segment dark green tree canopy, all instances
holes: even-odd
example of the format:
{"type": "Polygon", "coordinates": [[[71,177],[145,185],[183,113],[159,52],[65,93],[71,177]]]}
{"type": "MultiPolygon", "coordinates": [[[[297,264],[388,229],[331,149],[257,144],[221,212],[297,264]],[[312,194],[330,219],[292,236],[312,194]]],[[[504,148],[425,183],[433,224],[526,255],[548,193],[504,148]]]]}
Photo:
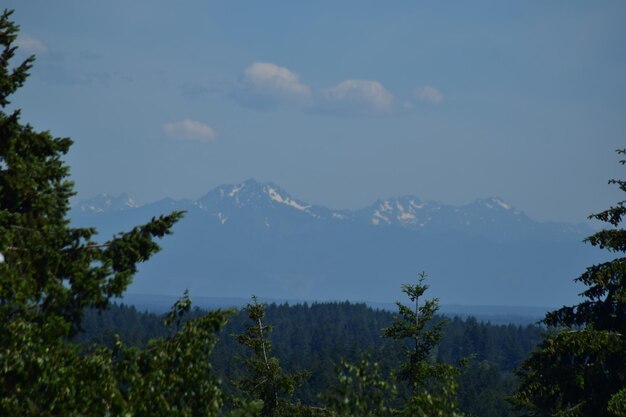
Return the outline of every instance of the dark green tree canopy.
{"type": "Polygon", "coordinates": [[[166,235],[184,213],[178,212],[156,218],[103,242],[96,241],[96,229],[72,227],[68,218],[69,200],[74,194],[68,166],[63,160],[73,142],[68,138],[57,138],[45,131],[41,132],[21,123],[19,109],[8,113],[9,98],[25,81],[35,57],[31,57],[13,67],[18,26],[11,21],[11,11],[4,11],[0,18],[0,252],[2,256],[0,264],[0,416],[83,416],[87,415],[180,416],[217,416],[222,410],[222,397],[219,385],[213,376],[208,358],[216,339],[215,334],[224,324],[227,314],[217,311],[183,324],[178,319],[189,307],[190,300],[184,297],[169,316],[170,324],[177,323],[177,331],[170,336],[153,341],[143,350],[125,347],[120,341],[113,350],[102,347],[86,352],[67,340],[79,329],[84,308],[105,309],[111,298],[120,296],[130,283],[139,263],[147,260],[160,249],[155,240],[166,235]]]}
{"type": "MultiPolygon", "coordinates": [[[[626,257],[621,256],[611,261],[589,267],[576,281],[582,282],[587,288],[580,295],[585,299],[577,305],[564,307],[547,314],[543,322],[553,329],[544,342],[519,368],[518,373],[521,379],[520,388],[511,401],[530,416],[626,416],[626,257]]],[[[625,201],[619,201],[617,205],[590,217],[611,224],[610,228],[599,231],[585,240],[592,245],[616,253],[626,253],[626,231],[620,227],[626,212],[625,201]]],[[[626,192],[626,180],[610,180],[609,184],[617,184],[622,191],[626,192]]],[[[618,150],[618,155],[626,155],[626,150],[618,150]]],[[[626,160],[620,160],[623,166],[626,160]]]]}
{"type": "Polygon", "coordinates": [[[69,179],[69,168],[62,158],[69,151],[72,141],[68,138],[55,138],[47,131],[37,132],[29,125],[21,125],[19,109],[5,114],[10,95],[23,85],[34,60],[33,55],[13,68],[11,62],[15,55],[18,26],[10,21],[11,11],[4,11],[0,19],[0,43],[3,47],[0,57],[0,175],[0,249],[5,261],[0,266],[0,320],[9,321],[18,316],[37,321],[54,320],[68,331],[75,332],[80,321],[81,311],[86,307],[104,308],[112,297],[120,296],[130,283],[139,263],[147,260],[160,249],[154,239],[165,236],[183,213],[177,212],[154,219],[125,233],[121,233],[104,243],[95,242],[96,229],[71,227],[68,217],[69,199],[74,195],[73,184],[69,179]]]}
{"type": "MultiPolygon", "coordinates": [[[[586,299],[576,306],[565,307],[550,313],[546,316],[545,323],[551,326],[563,326],[567,327],[584,326],[590,327],[596,330],[605,330],[626,334],[626,257],[620,257],[610,261],[589,267],[576,281],[581,282],[588,287],[581,295],[586,299]]],[[[626,212],[626,201],[619,201],[617,205],[599,213],[589,216],[589,218],[598,220],[611,224],[612,228],[601,230],[584,240],[592,245],[616,253],[626,253],[626,230],[620,227],[626,212]]],[[[608,184],[616,184],[622,191],[626,192],[626,181],[612,179],[608,184]]],[[[617,150],[618,155],[626,155],[626,150],[617,150]]],[[[620,164],[624,165],[626,160],[621,160],[620,164]]]]}

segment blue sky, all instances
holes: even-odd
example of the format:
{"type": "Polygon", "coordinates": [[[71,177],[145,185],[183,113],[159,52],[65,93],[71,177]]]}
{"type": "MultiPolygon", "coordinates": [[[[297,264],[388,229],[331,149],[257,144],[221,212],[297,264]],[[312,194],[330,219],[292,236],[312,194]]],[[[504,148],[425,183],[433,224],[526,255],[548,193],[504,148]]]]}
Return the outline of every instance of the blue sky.
{"type": "Polygon", "coordinates": [[[613,150],[626,145],[626,2],[528,1],[421,2],[325,1],[210,2],[206,1],[22,1],[8,0],[8,7],[16,9],[14,18],[21,26],[21,57],[34,52],[38,57],[30,79],[12,102],[23,110],[23,121],[76,141],[68,158],[80,198],[102,193],[127,193],[143,204],[166,196],[196,198],[218,185],[253,178],[277,183],[304,201],[336,208],[358,208],[392,195],[415,194],[425,199],[461,205],[485,196],[498,196],[536,219],[581,222],[592,212],[603,210],[623,197],[605,182],[611,177],[624,177],[613,150]]]}

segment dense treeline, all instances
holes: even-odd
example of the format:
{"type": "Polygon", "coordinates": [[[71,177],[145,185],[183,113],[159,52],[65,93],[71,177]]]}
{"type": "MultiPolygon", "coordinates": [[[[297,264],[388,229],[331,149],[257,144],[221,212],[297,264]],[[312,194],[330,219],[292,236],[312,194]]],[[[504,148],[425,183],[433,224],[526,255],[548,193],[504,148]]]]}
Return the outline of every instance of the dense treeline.
{"type": "MultiPolygon", "coordinates": [[[[271,340],[274,354],[287,372],[307,371],[311,373],[296,391],[295,397],[304,403],[317,404],[325,389],[335,383],[337,366],[343,358],[352,363],[358,362],[362,353],[367,352],[388,371],[397,367],[401,354],[398,344],[382,337],[382,329],[390,325],[395,313],[389,311],[372,309],[363,304],[340,303],[286,304],[268,304],[265,310],[265,321],[272,326],[271,340]]],[[[464,358],[472,358],[460,376],[459,408],[468,414],[487,417],[513,415],[506,398],[514,392],[518,382],[512,372],[542,339],[544,328],[536,325],[494,325],[479,321],[472,317],[465,319],[455,317],[447,319],[443,337],[432,355],[435,362],[456,363],[464,358]]],[[[106,311],[89,310],[85,315],[82,326],[84,330],[74,339],[85,345],[98,344],[114,347],[117,334],[126,343],[140,347],[145,347],[150,339],[167,336],[170,332],[163,322],[163,316],[152,313],[138,311],[132,306],[114,304],[106,311]]],[[[244,309],[231,314],[228,322],[219,335],[219,340],[212,353],[211,360],[217,375],[226,383],[241,378],[244,371],[239,358],[246,355],[246,349],[232,335],[242,333],[249,319],[244,309]]],[[[196,309],[189,316],[200,316],[206,312],[196,309]]]]}

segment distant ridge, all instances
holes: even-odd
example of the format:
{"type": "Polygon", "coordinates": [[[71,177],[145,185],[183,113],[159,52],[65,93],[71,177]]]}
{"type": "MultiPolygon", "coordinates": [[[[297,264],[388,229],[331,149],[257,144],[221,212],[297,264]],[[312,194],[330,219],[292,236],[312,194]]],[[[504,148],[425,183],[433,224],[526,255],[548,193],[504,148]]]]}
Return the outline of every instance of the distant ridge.
{"type": "Polygon", "coordinates": [[[183,209],[188,213],[174,228],[174,233],[162,241],[163,250],[142,267],[130,289],[134,293],[159,293],[178,296],[188,287],[192,296],[243,299],[254,293],[267,299],[302,300],[368,300],[385,304],[398,300],[401,285],[411,281],[422,269],[428,273],[432,296],[440,297],[442,305],[505,305],[540,306],[571,304],[576,301],[579,290],[572,282],[587,266],[605,260],[606,255],[580,242],[593,231],[587,226],[535,221],[499,197],[480,199],[467,205],[455,206],[420,199],[411,195],[378,200],[370,206],[357,210],[336,210],[298,199],[276,184],[247,181],[215,187],[197,200],[165,198],[139,207],[127,196],[99,196],[77,204],[70,213],[73,225],[97,227],[101,240],[145,222],[151,217],[183,209]]]}
{"type": "MultiPolygon", "coordinates": [[[[408,195],[379,200],[367,207],[356,210],[336,210],[308,203],[293,197],[279,186],[270,182],[262,183],[249,179],[241,183],[218,186],[196,200],[166,198],[141,207],[150,211],[181,209],[194,209],[203,211],[214,220],[222,224],[242,218],[253,219],[266,227],[272,227],[270,220],[274,214],[306,217],[322,221],[356,222],[381,227],[400,227],[426,233],[462,232],[498,240],[561,240],[580,239],[592,233],[592,229],[584,224],[575,225],[555,222],[536,222],[498,197],[483,198],[467,205],[455,206],[432,201],[422,201],[418,196],[408,195]]],[[[112,213],[140,208],[126,193],[116,197],[104,194],[76,203],[71,216],[77,218],[87,215],[112,213]]]]}
{"type": "MultiPolygon", "coordinates": [[[[542,319],[551,308],[543,307],[508,306],[456,305],[444,305],[440,305],[440,314],[451,317],[459,317],[464,318],[472,316],[481,321],[490,322],[494,324],[533,324],[542,319]]],[[[163,313],[168,311],[178,298],[175,296],[147,294],[126,294],[123,298],[116,301],[129,305],[134,305],[139,311],[148,311],[156,313],[163,313]]],[[[213,309],[242,308],[250,302],[250,298],[193,297],[192,298],[193,306],[203,309],[213,309]]],[[[313,300],[294,300],[263,298],[258,301],[269,304],[285,304],[294,305],[307,303],[311,304],[317,302],[313,300]]],[[[382,303],[362,301],[351,301],[358,303],[363,303],[374,309],[396,312],[398,307],[393,303],[382,303]]],[[[344,302],[339,300],[325,302],[344,302]]]]}

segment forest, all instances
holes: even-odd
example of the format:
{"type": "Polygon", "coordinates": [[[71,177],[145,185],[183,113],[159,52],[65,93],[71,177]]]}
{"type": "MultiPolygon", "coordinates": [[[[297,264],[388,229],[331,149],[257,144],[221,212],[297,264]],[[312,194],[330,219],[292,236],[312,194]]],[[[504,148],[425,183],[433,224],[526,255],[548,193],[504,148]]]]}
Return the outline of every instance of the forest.
{"type": "MultiPolygon", "coordinates": [[[[429,298],[426,273],[407,278],[407,284],[398,290],[397,312],[375,311],[361,304],[337,303],[286,306],[259,303],[255,296],[243,311],[194,309],[189,294],[184,294],[163,317],[112,304],[126,291],[139,265],[160,250],[158,239],[166,238],[184,212],[167,213],[101,243],[94,228],[74,228],[68,218],[69,200],[75,193],[64,158],[73,142],[22,123],[19,109],[10,110],[10,97],[25,83],[35,57],[14,64],[18,28],[9,10],[0,15],[0,256],[0,416],[509,416],[626,416],[626,257],[588,267],[577,280],[585,286],[581,303],[549,312],[539,326],[496,326],[470,319],[444,319],[438,315],[438,300],[429,298]]],[[[592,217],[609,225],[586,239],[589,244],[619,255],[626,250],[626,232],[620,227],[626,208],[623,201],[592,217]]],[[[626,192],[626,180],[611,180],[621,191],[626,192]]],[[[623,158],[626,150],[616,151],[623,158]]]]}
{"type": "MultiPolygon", "coordinates": [[[[342,362],[356,363],[365,358],[378,364],[387,376],[402,356],[402,346],[382,337],[382,330],[393,322],[393,312],[373,309],[363,304],[344,303],[287,304],[270,304],[266,306],[264,319],[272,328],[269,338],[273,352],[287,373],[305,372],[309,374],[294,391],[293,400],[323,407],[322,397],[336,382],[338,368],[342,362]]],[[[434,320],[447,320],[442,339],[431,353],[431,359],[436,362],[458,363],[464,359],[470,359],[459,376],[458,409],[467,415],[484,416],[515,416],[507,400],[517,385],[513,371],[541,340],[546,329],[536,325],[495,325],[478,321],[472,317],[465,319],[436,316],[434,320]]],[[[167,336],[171,333],[164,324],[162,315],[138,311],[132,306],[113,304],[105,311],[87,310],[82,322],[82,331],[73,340],[84,346],[103,345],[113,349],[117,335],[124,343],[140,348],[146,347],[151,339],[167,336]]],[[[243,332],[249,321],[246,309],[233,312],[221,333],[209,360],[228,393],[238,392],[231,382],[244,377],[246,370],[239,359],[250,353],[234,336],[243,332]]],[[[208,313],[198,309],[190,312],[190,317],[199,317],[208,313]]]]}

